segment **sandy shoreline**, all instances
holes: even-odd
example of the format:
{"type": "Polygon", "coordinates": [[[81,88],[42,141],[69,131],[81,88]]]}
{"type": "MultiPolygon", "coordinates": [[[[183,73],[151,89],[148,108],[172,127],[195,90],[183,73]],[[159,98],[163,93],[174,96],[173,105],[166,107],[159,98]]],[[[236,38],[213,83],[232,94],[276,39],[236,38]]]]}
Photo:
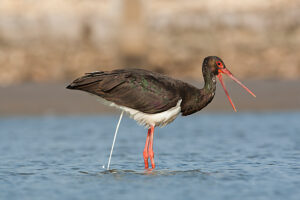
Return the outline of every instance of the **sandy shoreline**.
{"type": "MultiPolygon", "coordinates": [[[[7,87],[0,87],[0,116],[17,115],[81,115],[107,113],[116,113],[115,109],[102,105],[95,97],[83,92],[67,90],[64,83],[46,83],[40,84],[28,83],[26,84],[9,86],[7,87]]],[[[285,81],[261,80],[257,81],[252,80],[243,82],[257,94],[257,98],[252,97],[243,91],[244,90],[231,81],[227,81],[227,87],[236,106],[239,111],[296,111],[300,110],[300,81],[285,81]]],[[[218,84],[216,95],[212,103],[202,111],[208,112],[225,111],[233,111],[227,100],[224,93],[218,84]]],[[[195,85],[201,87],[202,83],[196,82],[195,85]]]]}

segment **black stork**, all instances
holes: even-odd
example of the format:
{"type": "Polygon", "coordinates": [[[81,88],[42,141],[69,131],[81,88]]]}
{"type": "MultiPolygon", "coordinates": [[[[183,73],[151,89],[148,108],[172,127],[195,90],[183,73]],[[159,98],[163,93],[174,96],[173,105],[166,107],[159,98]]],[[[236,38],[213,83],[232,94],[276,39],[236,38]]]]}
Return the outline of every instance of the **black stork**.
{"type": "Polygon", "coordinates": [[[251,91],[232,75],[232,74],[226,67],[224,63],[219,57],[213,56],[209,56],[204,59],[202,67],[203,75],[205,83],[203,88],[199,89],[191,85],[180,80],[177,80],[161,74],[141,69],[121,69],[110,71],[103,71],[88,73],[72,82],[66,89],[72,89],[81,90],[101,97],[103,101],[109,105],[125,111],[128,115],[142,125],[146,126],[148,130],[145,147],[143,153],[145,168],[149,168],[148,159],[150,157],[152,168],[155,168],[153,148],[153,140],[154,128],[157,126],[164,126],[172,122],[180,113],[184,116],[190,115],[201,110],[209,104],[214,97],[216,89],[216,77],[218,77],[233,108],[236,112],[236,109],[226,89],[222,78],[222,74],[226,74],[232,79],[240,85],[248,92],[255,97],[251,91]]]}

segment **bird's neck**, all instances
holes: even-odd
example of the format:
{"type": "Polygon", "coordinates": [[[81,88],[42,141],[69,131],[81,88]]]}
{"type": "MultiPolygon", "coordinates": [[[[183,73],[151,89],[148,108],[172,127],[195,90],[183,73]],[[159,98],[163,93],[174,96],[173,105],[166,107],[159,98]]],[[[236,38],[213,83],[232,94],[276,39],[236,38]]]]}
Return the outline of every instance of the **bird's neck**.
{"type": "Polygon", "coordinates": [[[203,74],[204,79],[205,83],[203,88],[202,90],[204,95],[210,95],[214,96],[216,89],[216,77],[213,73],[207,72],[204,71],[203,74]]]}
{"type": "Polygon", "coordinates": [[[203,74],[204,79],[205,83],[203,88],[200,91],[199,97],[200,96],[201,96],[199,104],[198,104],[201,109],[207,106],[213,99],[215,94],[216,88],[216,77],[213,73],[204,71],[203,74]]]}
{"type": "Polygon", "coordinates": [[[189,115],[201,110],[202,109],[208,105],[213,99],[215,94],[216,88],[216,78],[214,74],[207,73],[203,73],[203,75],[205,83],[203,88],[202,89],[194,88],[196,87],[192,87],[189,89],[185,89],[188,87],[183,87],[183,101],[181,105],[181,111],[183,116],[189,115]]]}

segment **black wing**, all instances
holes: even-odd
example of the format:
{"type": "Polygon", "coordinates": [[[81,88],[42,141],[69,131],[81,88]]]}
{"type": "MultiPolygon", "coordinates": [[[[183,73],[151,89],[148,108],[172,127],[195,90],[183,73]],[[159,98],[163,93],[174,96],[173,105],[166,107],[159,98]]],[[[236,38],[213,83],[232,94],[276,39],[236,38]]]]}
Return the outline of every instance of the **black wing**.
{"type": "Polygon", "coordinates": [[[77,79],[66,88],[71,89],[76,89],[85,91],[99,96],[118,105],[125,106],[145,113],[152,114],[165,111],[175,106],[180,99],[180,95],[175,86],[179,81],[160,74],[140,69],[131,69],[125,70],[117,70],[106,72],[99,72],[89,73],[84,76],[77,79]]]}

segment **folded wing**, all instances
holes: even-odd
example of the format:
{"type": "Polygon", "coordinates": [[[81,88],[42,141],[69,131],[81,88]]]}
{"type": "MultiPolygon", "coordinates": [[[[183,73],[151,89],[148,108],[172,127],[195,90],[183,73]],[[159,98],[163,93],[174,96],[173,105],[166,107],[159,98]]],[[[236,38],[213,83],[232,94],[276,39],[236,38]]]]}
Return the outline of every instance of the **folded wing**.
{"type": "Polygon", "coordinates": [[[175,106],[180,99],[179,93],[173,85],[176,84],[177,80],[152,72],[140,69],[129,69],[127,70],[116,70],[108,72],[97,72],[89,73],[84,76],[77,79],[66,88],[71,89],[76,89],[85,91],[101,97],[108,101],[109,101],[121,106],[125,106],[149,114],[159,113],[167,110],[175,106]]]}

